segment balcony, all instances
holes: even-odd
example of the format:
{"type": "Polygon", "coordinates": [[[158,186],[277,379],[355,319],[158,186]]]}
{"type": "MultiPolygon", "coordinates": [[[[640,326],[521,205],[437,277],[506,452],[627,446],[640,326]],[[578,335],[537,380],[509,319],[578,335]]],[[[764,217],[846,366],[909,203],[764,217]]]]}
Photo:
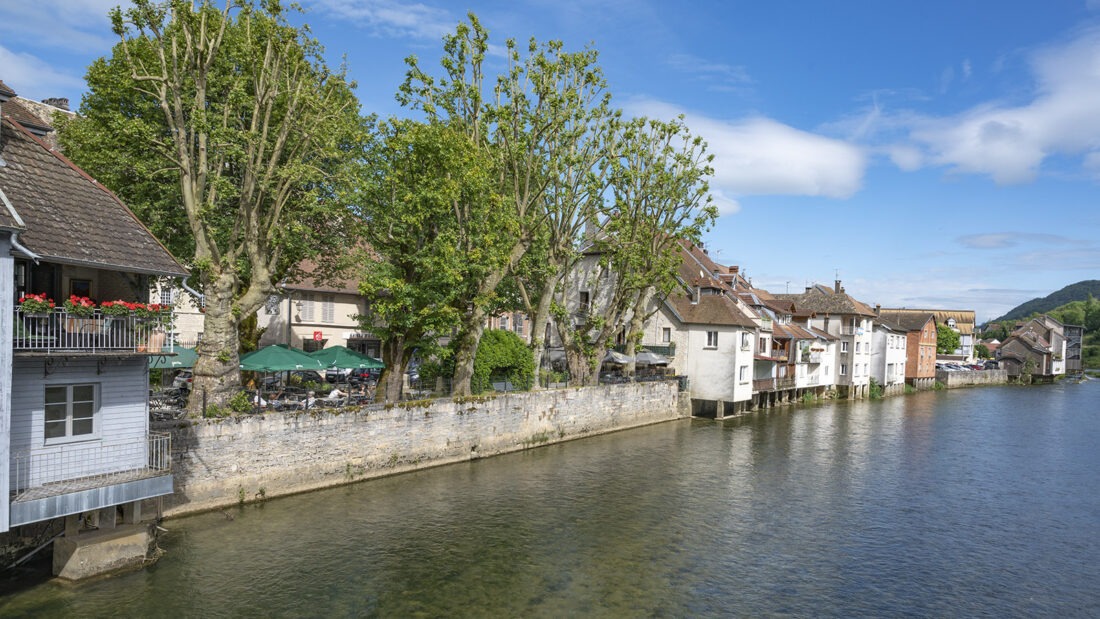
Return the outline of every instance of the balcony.
{"type": "Polygon", "coordinates": [[[47,314],[28,314],[16,307],[13,325],[13,350],[51,354],[66,353],[149,353],[174,352],[172,344],[168,342],[160,319],[143,318],[132,314],[121,316],[105,314],[97,308],[89,315],[75,315],[63,310],[56,310],[47,314]]]}
{"type": "Polygon", "coordinates": [[[762,392],[775,391],[795,388],[796,382],[794,377],[785,377],[781,378],[753,379],[753,392],[762,392]]]}
{"type": "Polygon", "coordinates": [[[19,525],[172,493],[171,458],[171,439],[168,433],[151,433],[145,437],[123,442],[95,441],[34,452],[15,453],[12,457],[11,525],[19,525]]]}
{"type": "Polygon", "coordinates": [[[822,353],[818,352],[800,351],[800,362],[806,364],[820,364],[822,361],[822,353]]]}

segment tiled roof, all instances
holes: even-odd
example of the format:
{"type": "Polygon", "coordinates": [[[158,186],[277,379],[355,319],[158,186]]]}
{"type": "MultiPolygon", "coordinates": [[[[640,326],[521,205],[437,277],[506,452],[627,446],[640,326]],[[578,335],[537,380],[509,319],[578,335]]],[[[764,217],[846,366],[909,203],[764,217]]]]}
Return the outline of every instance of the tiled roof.
{"type": "Polygon", "coordinates": [[[350,268],[334,275],[318,275],[319,265],[311,260],[305,260],[298,266],[299,274],[282,287],[291,290],[339,293],[355,295],[359,293],[358,285],[359,280],[350,268]]]}
{"type": "Polygon", "coordinates": [[[0,81],[0,95],[9,97],[13,97],[17,94],[1,80],[0,81]]]}
{"type": "Polygon", "coordinates": [[[815,285],[802,294],[773,294],[776,299],[794,301],[799,308],[810,310],[818,314],[829,314],[833,315],[852,314],[866,316],[875,316],[874,311],[867,305],[855,299],[843,291],[837,292],[827,286],[815,285]]]}
{"type": "Polygon", "coordinates": [[[890,326],[907,332],[912,331],[920,331],[930,318],[935,320],[935,316],[931,311],[926,310],[890,309],[884,308],[879,309],[879,315],[876,321],[881,322],[890,326]]]}
{"type": "Polygon", "coordinates": [[[12,105],[10,101],[3,106],[4,119],[0,124],[0,157],[5,163],[0,169],[0,189],[27,226],[19,238],[27,248],[52,262],[83,265],[99,268],[149,274],[184,276],[188,273],[153,236],[118,198],[57,152],[52,150],[7,114],[12,105]]]}
{"type": "Polygon", "coordinates": [[[724,326],[739,326],[749,328],[756,328],[756,323],[741,311],[736,302],[724,295],[701,295],[698,303],[691,303],[690,299],[683,295],[675,295],[667,298],[666,303],[683,323],[724,326]]]}
{"type": "Polygon", "coordinates": [[[903,308],[901,309],[880,310],[883,312],[889,311],[894,312],[911,312],[917,314],[932,314],[938,324],[946,324],[949,319],[954,319],[956,326],[955,328],[963,335],[970,335],[974,333],[976,319],[974,310],[954,310],[919,308],[903,308]]]}
{"type": "Polygon", "coordinates": [[[44,134],[53,130],[52,126],[45,120],[41,118],[22,103],[23,99],[15,98],[4,103],[1,109],[4,117],[10,118],[18,122],[26,128],[39,135],[44,134]]]}

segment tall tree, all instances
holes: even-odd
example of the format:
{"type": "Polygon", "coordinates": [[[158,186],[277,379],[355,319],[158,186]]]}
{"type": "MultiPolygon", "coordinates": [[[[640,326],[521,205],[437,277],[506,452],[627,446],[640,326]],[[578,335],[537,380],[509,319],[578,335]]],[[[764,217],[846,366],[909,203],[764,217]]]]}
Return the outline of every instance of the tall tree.
{"type": "Polygon", "coordinates": [[[80,116],[62,137],[68,153],[97,176],[103,164],[106,180],[125,181],[128,166],[148,176],[141,184],[112,186],[180,256],[190,253],[193,272],[205,297],[206,311],[193,384],[215,403],[223,402],[239,388],[238,335],[241,320],[255,312],[272,293],[288,267],[324,248],[336,250],[348,240],[349,215],[335,196],[352,174],[362,127],[357,101],[343,71],[334,72],[325,65],[319,44],[305,30],[289,26],[284,9],[277,0],[229,2],[220,10],[211,2],[135,0],[131,9],[111,11],[114,29],[120,40],[111,58],[98,60],[88,71],[90,93],[82,103],[80,116]]]}
{"type": "Polygon", "coordinates": [[[377,141],[366,157],[368,174],[364,175],[359,202],[364,221],[363,238],[375,261],[360,284],[360,290],[369,300],[368,315],[361,317],[365,327],[380,337],[386,368],[379,394],[391,401],[399,398],[405,369],[414,351],[426,357],[435,349],[438,338],[459,326],[462,318],[461,308],[486,272],[498,269],[507,260],[515,231],[507,210],[502,211],[495,190],[491,160],[464,133],[440,124],[395,120],[381,125],[377,141]]]}
{"type": "Polygon", "coordinates": [[[947,355],[954,354],[957,349],[959,349],[961,339],[959,332],[951,328],[944,324],[939,324],[937,327],[937,353],[947,355]]]}
{"type": "Polygon", "coordinates": [[[611,154],[606,163],[612,198],[603,208],[602,223],[588,250],[590,258],[572,274],[557,309],[557,323],[573,380],[595,385],[602,358],[614,336],[622,334],[627,354],[632,357],[645,322],[658,307],[657,303],[675,289],[682,240],[696,242],[718,215],[709,192],[708,179],[713,173],[704,140],[691,134],[681,118],[669,122],[640,118],[617,124],[611,154]],[[593,294],[586,313],[573,317],[565,315],[565,296],[577,296],[582,289],[593,294]]]}
{"type": "Polygon", "coordinates": [[[463,321],[457,336],[455,359],[455,394],[469,394],[477,345],[496,292],[504,277],[513,272],[533,242],[542,235],[546,219],[544,196],[556,179],[548,167],[569,153],[583,135],[583,123],[577,123],[579,111],[599,100],[604,81],[593,50],[566,53],[560,40],[540,45],[532,38],[523,54],[514,39],[505,41],[507,71],[497,76],[490,97],[485,94],[485,57],[488,49],[488,33],[472,13],[468,23],[459,24],[455,33],[444,38],[443,76],[436,78],[423,71],[415,57],[408,58],[409,71],[399,94],[401,103],[422,111],[432,122],[441,122],[460,129],[493,159],[498,193],[506,199],[501,206],[510,207],[517,226],[507,261],[499,268],[486,272],[477,280],[472,296],[462,301],[463,321]]]}

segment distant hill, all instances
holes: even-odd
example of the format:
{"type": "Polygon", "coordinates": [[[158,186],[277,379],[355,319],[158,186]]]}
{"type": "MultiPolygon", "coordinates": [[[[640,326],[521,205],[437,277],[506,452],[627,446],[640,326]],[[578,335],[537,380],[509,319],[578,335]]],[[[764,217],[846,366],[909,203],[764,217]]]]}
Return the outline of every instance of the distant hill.
{"type": "Polygon", "coordinates": [[[1100,298],[1100,280],[1085,280],[1065,287],[1045,297],[1033,299],[1018,306],[994,321],[1017,320],[1029,317],[1034,313],[1044,313],[1074,301],[1086,301],[1091,293],[1092,297],[1100,298]]]}

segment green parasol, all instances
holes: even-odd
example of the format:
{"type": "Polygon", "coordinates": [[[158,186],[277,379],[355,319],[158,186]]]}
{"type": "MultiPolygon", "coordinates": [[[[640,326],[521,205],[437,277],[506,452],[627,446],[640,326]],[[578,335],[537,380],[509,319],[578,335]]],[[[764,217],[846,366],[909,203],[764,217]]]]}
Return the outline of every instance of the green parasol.
{"type": "Polygon", "coordinates": [[[333,346],[309,353],[309,356],[319,361],[326,367],[344,369],[362,369],[385,368],[384,362],[362,354],[343,346],[333,346]]]}
{"type": "Polygon", "coordinates": [[[240,359],[240,369],[244,371],[272,372],[279,371],[303,370],[322,371],[324,367],[320,361],[311,357],[303,351],[282,345],[273,345],[244,355],[240,359]]]}
{"type": "Polygon", "coordinates": [[[197,354],[195,349],[179,346],[174,347],[175,356],[164,355],[151,357],[149,365],[150,369],[173,369],[192,368],[197,358],[197,354]]]}

